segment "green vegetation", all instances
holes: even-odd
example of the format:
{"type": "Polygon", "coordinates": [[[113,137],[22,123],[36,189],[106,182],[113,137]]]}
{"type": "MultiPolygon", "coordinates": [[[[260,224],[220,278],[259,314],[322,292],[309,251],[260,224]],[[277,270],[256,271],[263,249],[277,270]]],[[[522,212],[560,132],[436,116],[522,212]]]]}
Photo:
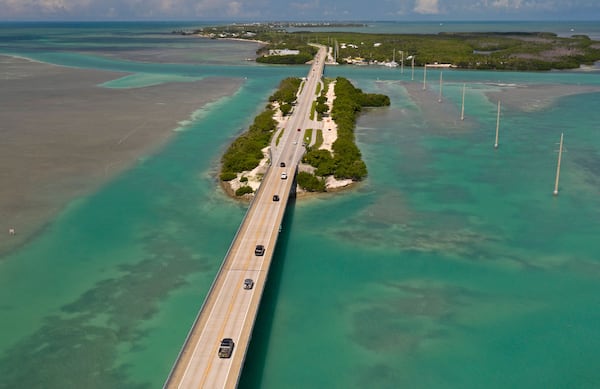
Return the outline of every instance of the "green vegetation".
{"type": "Polygon", "coordinates": [[[325,179],[319,178],[312,174],[307,172],[299,172],[296,179],[299,186],[305,190],[311,192],[326,192],[325,183],[325,179]]]}
{"type": "Polygon", "coordinates": [[[316,135],[316,137],[315,144],[312,146],[315,150],[320,148],[324,141],[323,132],[321,129],[318,129],[316,135]]]}
{"type": "MultiPolygon", "coordinates": [[[[229,181],[235,178],[237,173],[254,169],[260,162],[263,157],[262,149],[268,146],[275,130],[277,122],[273,119],[274,109],[268,108],[257,116],[248,131],[235,140],[229,147],[222,158],[222,165],[220,177],[222,181],[229,181]]],[[[290,77],[282,80],[277,91],[269,98],[270,102],[278,102],[282,105],[290,104],[296,100],[296,94],[302,79],[290,77]]],[[[278,142],[283,132],[282,130],[277,141],[278,142]]]]}
{"type": "Polygon", "coordinates": [[[282,128],[276,140],[276,145],[278,145],[284,133],[284,128],[282,128]]]}
{"type": "Polygon", "coordinates": [[[274,94],[270,96],[269,101],[272,102],[277,101],[281,104],[291,104],[296,101],[297,92],[302,82],[301,78],[293,77],[288,77],[281,81],[277,90],[274,94]]]}
{"type": "Polygon", "coordinates": [[[279,106],[279,108],[283,116],[287,116],[292,110],[292,105],[288,103],[284,103],[279,106]]]}
{"type": "Polygon", "coordinates": [[[315,95],[318,96],[320,95],[322,86],[320,82],[318,82],[316,87],[316,91],[315,95]]]}
{"type": "Polygon", "coordinates": [[[288,64],[286,65],[294,64],[299,65],[304,64],[309,61],[313,58],[313,54],[306,52],[301,52],[300,54],[294,55],[282,55],[262,56],[257,58],[256,61],[260,63],[277,64],[288,64]]]}
{"type": "MultiPolygon", "coordinates": [[[[276,129],[277,122],[272,118],[276,111],[269,105],[265,111],[257,115],[249,130],[236,139],[229,147],[223,156],[220,177],[221,181],[230,181],[236,178],[238,173],[251,170],[258,166],[263,157],[262,149],[268,146],[276,129]]],[[[291,77],[282,80],[277,91],[269,98],[269,102],[278,102],[285,115],[287,105],[291,110],[291,103],[296,100],[296,94],[302,81],[301,79],[291,77]]],[[[241,196],[248,193],[253,193],[252,187],[246,186],[242,186],[236,192],[236,196],[241,196]]],[[[279,133],[276,143],[278,144],[283,134],[283,128],[279,133]]],[[[239,182],[248,182],[248,177],[241,177],[239,182]]]]}
{"type": "Polygon", "coordinates": [[[276,128],[276,122],[273,118],[274,112],[272,109],[267,109],[256,117],[253,124],[250,126],[249,130],[234,141],[222,157],[222,171],[221,176],[230,177],[232,173],[238,173],[254,169],[260,162],[263,157],[262,149],[268,145],[273,133],[276,128]]]}
{"type": "Polygon", "coordinates": [[[303,158],[303,162],[308,164],[316,168],[315,174],[322,177],[334,174],[336,170],[336,166],[335,161],[330,151],[322,149],[318,149],[315,147],[307,148],[307,152],[303,158]]]}
{"type": "Polygon", "coordinates": [[[326,105],[327,99],[325,95],[325,90],[324,93],[319,96],[316,100],[316,104],[314,106],[316,111],[318,115],[318,121],[322,120],[323,114],[327,112],[329,108],[327,104],[326,105]]]}
{"type": "Polygon", "coordinates": [[[395,55],[396,62],[400,62],[403,52],[405,60],[409,55],[414,56],[416,66],[434,63],[449,63],[465,69],[532,70],[566,69],[577,68],[583,64],[590,65],[600,60],[600,43],[584,35],[574,35],[570,37],[558,37],[555,33],[539,32],[505,32],[414,34],[373,34],[346,32],[299,32],[289,33],[284,30],[284,26],[263,24],[241,25],[216,27],[202,31],[204,35],[208,33],[239,34],[240,38],[256,39],[269,43],[257,53],[261,55],[271,49],[287,48],[300,50],[299,58],[278,58],[271,56],[257,61],[276,63],[300,63],[313,57],[316,49],[309,42],[332,46],[335,41],[339,49],[337,62],[346,63],[357,58],[361,58],[368,62],[376,62],[391,61],[395,55]],[[243,36],[249,32],[253,36],[243,36]]]}
{"type": "Polygon", "coordinates": [[[335,91],[336,97],[332,110],[332,118],[338,126],[338,136],[336,141],[332,144],[333,156],[329,151],[310,148],[304,157],[303,161],[315,167],[315,174],[319,176],[333,175],[338,179],[351,179],[360,182],[367,174],[366,164],[362,161],[360,151],[355,143],[354,130],[357,115],[364,106],[376,107],[389,105],[390,101],[388,96],[377,94],[365,94],[360,89],[356,88],[345,78],[340,77],[336,78],[335,91]]]}
{"type": "Polygon", "coordinates": [[[237,174],[233,172],[222,172],[220,175],[220,179],[225,182],[230,181],[236,178],[237,176],[237,174]]]}
{"type": "Polygon", "coordinates": [[[316,101],[313,101],[311,105],[310,116],[310,120],[314,120],[315,113],[316,107],[316,101]]]}
{"type": "Polygon", "coordinates": [[[313,129],[306,129],[303,141],[306,145],[310,145],[310,141],[311,143],[313,129]]]}
{"type": "Polygon", "coordinates": [[[252,188],[248,186],[243,186],[239,188],[235,191],[236,196],[242,196],[246,194],[249,194],[254,192],[252,188]]]}
{"type": "Polygon", "coordinates": [[[340,33],[340,36],[331,35],[331,39],[336,39],[339,43],[344,42],[353,43],[357,48],[346,45],[344,49],[340,49],[339,56],[341,62],[347,62],[349,58],[361,57],[368,61],[390,61],[396,50],[395,60],[400,62],[402,50],[405,59],[412,54],[415,58],[415,66],[422,66],[433,63],[449,63],[464,69],[532,70],[541,70],[578,68],[580,64],[590,64],[600,59],[600,46],[592,47],[590,39],[560,38],[550,33],[454,33],[399,35],[373,35],[340,33]],[[382,43],[376,48],[375,43],[382,43]]]}

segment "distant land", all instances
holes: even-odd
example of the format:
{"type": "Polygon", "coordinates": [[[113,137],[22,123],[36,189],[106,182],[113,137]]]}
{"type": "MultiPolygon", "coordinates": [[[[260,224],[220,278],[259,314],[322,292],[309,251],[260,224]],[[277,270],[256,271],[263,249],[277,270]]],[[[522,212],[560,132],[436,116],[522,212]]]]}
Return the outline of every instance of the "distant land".
{"type": "Polygon", "coordinates": [[[542,32],[450,32],[435,34],[374,34],[350,32],[319,32],[303,31],[287,32],[286,27],[350,27],[356,24],[324,23],[246,23],[201,28],[193,30],[172,31],[179,34],[200,36],[213,39],[243,39],[263,42],[264,46],[257,53],[257,61],[265,63],[290,64],[304,63],[314,55],[314,48],[309,43],[316,43],[332,47],[333,62],[340,64],[397,66],[403,61],[405,65],[421,66],[442,64],[463,69],[534,71],[545,71],[555,69],[576,69],[584,65],[591,65],[600,60],[600,41],[595,41],[584,35],[574,35],[570,37],[559,37],[556,33],[542,32]]]}

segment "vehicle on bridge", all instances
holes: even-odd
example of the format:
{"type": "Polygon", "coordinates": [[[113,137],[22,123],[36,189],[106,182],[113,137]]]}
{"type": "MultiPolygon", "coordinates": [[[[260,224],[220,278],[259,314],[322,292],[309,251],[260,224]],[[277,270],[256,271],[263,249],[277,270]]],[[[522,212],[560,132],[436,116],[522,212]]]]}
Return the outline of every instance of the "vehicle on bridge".
{"type": "Polygon", "coordinates": [[[219,359],[220,358],[230,358],[232,354],[234,346],[234,341],[230,338],[223,338],[221,342],[218,352],[219,359]]]}
{"type": "Polygon", "coordinates": [[[280,167],[285,167],[286,166],[285,162],[280,162],[280,167]]]}
{"type": "Polygon", "coordinates": [[[281,179],[287,179],[287,175],[284,171],[282,174],[281,172],[281,179]]]}
{"type": "Polygon", "coordinates": [[[280,197],[276,194],[274,195],[273,196],[273,201],[276,202],[280,200],[280,197]]]}
{"type": "Polygon", "coordinates": [[[244,281],[243,288],[247,290],[248,290],[252,289],[254,285],[254,281],[251,279],[245,279],[244,281]]]}
{"type": "Polygon", "coordinates": [[[255,254],[256,256],[260,256],[264,255],[265,251],[265,247],[262,245],[256,245],[255,250],[255,254]]]}

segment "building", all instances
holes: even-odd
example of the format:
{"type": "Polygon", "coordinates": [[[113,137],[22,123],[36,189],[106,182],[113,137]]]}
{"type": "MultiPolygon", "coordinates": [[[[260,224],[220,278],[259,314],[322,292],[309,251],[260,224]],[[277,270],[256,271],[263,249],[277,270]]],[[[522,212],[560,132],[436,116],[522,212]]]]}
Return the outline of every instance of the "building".
{"type": "Polygon", "coordinates": [[[297,55],[301,52],[299,50],[281,49],[273,49],[269,50],[269,56],[280,55],[297,55]]]}

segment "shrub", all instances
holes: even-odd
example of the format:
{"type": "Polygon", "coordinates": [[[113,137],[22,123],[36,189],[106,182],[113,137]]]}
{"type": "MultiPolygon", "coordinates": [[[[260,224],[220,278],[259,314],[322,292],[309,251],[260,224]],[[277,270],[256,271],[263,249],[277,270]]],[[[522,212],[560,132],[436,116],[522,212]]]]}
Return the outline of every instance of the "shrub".
{"type": "Polygon", "coordinates": [[[256,58],[256,61],[260,63],[279,64],[304,64],[310,61],[313,57],[313,55],[306,53],[302,53],[295,55],[279,55],[265,56],[256,58]]]}
{"type": "Polygon", "coordinates": [[[288,103],[285,103],[280,105],[280,109],[283,116],[284,116],[288,115],[291,111],[292,109],[292,105],[288,103]]]}
{"type": "Polygon", "coordinates": [[[278,89],[268,100],[272,102],[275,101],[279,101],[281,104],[286,103],[291,103],[295,101],[297,92],[300,85],[302,81],[300,78],[292,77],[288,77],[281,81],[279,85],[278,89]]]}
{"type": "Polygon", "coordinates": [[[260,162],[263,157],[262,149],[268,145],[273,132],[276,128],[276,122],[273,118],[274,111],[269,109],[257,116],[247,132],[235,140],[230,146],[222,158],[222,170],[229,172],[240,172],[254,169],[260,162]]]}
{"type": "Polygon", "coordinates": [[[222,172],[220,175],[220,179],[223,181],[230,181],[236,178],[237,176],[237,174],[232,172],[222,172]]]}
{"type": "Polygon", "coordinates": [[[310,192],[326,192],[325,184],[325,180],[321,179],[310,173],[306,172],[299,172],[297,175],[297,182],[300,187],[310,192]]]}
{"type": "MultiPolygon", "coordinates": [[[[361,111],[363,106],[385,106],[390,104],[389,97],[381,94],[367,94],[356,88],[346,78],[337,77],[335,87],[336,98],[334,101],[331,115],[338,128],[338,139],[332,144],[333,156],[328,150],[318,150],[323,141],[323,134],[318,132],[315,147],[310,149],[304,157],[303,161],[316,168],[315,174],[319,176],[333,175],[339,179],[347,178],[358,181],[367,176],[366,164],[362,161],[361,153],[355,143],[354,130],[357,113],[361,111]]],[[[320,104],[324,105],[325,97],[321,95],[317,100],[317,112],[320,104]]]]}
{"type": "MultiPolygon", "coordinates": [[[[338,127],[338,139],[331,145],[334,153],[333,164],[334,170],[332,174],[337,178],[349,178],[355,180],[360,180],[367,176],[367,171],[366,166],[362,160],[360,151],[355,143],[354,134],[354,130],[357,113],[360,112],[363,106],[385,106],[390,104],[389,97],[381,94],[364,94],[361,89],[355,88],[346,78],[337,77],[335,87],[336,98],[334,101],[332,109],[332,118],[336,123],[338,127]]],[[[320,165],[316,168],[319,173],[323,170],[328,170],[329,163],[324,166],[320,165]]]]}
{"type": "Polygon", "coordinates": [[[235,191],[236,196],[242,196],[246,194],[252,193],[254,192],[252,188],[248,186],[243,186],[239,188],[235,191]]]}

